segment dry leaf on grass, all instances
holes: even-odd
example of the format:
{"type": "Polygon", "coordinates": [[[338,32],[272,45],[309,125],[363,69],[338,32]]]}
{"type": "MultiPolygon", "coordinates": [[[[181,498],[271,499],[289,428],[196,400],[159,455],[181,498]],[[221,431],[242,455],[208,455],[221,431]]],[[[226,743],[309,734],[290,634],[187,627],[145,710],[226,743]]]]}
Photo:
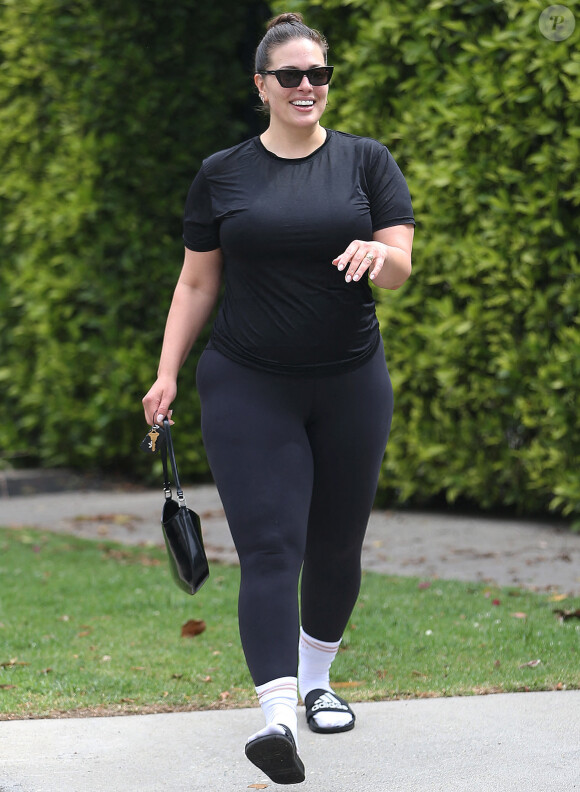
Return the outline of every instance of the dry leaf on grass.
{"type": "Polygon", "coordinates": [[[535,659],[537,660],[532,660],[528,662],[524,663],[519,666],[520,669],[527,667],[531,667],[532,668],[536,667],[541,664],[541,660],[539,659],[535,659]]]}
{"type": "Polygon", "coordinates": [[[522,612],[514,612],[516,613],[512,613],[511,616],[518,619],[525,619],[527,618],[527,614],[522,612]]]}
{"type": "Polygon", "coordinates": [[[206,630],[206,623],[202,620],[189,620],[181,627],[181,637],[194,637],[202,633],[206,630]]]}
{"type": "Polygon", "coordinates": [[[580,608],[573,611],[560,609],[556,609],[553,611],[559,618],[561,622],[566,621],[570,619],[576,618],[580,619],[580,608]]]}
{"type": "Polygon", "coordinates": [[[348,681],[346,682],[333,682],[332,688],[352,688],[360,686],[364,684],[362,681],[348,681]]]}

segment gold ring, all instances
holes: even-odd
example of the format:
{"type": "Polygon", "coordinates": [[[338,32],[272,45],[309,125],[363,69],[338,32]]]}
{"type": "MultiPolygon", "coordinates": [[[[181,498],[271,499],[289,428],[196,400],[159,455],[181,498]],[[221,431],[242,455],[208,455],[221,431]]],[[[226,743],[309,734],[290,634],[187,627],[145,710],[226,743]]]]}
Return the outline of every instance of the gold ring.
{"type": "Polygon", "coordinates": [[[373,254],[369,252],[365,257],[371,261],[373,261],[375,257],[373,254]]]}

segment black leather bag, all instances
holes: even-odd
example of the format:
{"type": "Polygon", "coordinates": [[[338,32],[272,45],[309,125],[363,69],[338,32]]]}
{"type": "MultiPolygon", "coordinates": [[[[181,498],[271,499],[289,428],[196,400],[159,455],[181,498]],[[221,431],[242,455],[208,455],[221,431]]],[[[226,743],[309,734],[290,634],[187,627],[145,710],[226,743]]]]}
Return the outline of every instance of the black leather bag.
{"type": "Polygon", "coordinates": [[[172,440],[169,420],[165,419],[159,440],[165,480],[164,484],[165,500],[162,512],[161,523],[171,571],[176,584],[185,592],[192,595],[196,593],[209,577],[209,567],[204,547],[199,516],[187,506],[180,483],[172,440]],[[167,459],[169,455],[176,489],[177,501],[173,499],[167,459]]]}

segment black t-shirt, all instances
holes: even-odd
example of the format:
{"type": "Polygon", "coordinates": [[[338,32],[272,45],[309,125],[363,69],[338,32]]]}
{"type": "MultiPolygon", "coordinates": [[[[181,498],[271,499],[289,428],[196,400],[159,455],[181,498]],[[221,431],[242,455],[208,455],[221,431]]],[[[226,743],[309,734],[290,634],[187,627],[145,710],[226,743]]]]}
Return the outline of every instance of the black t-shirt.
{"type": "Polygon", "coordinates": [[[184,218],[184,243],[189,250],[208,251],[221,247],[224,259],[225,293],[212,332],[210,345],[228,357],[244,365],[276,373],[336,373],[358,367],[374,353],[380,338],[372,291],[367,277],[347,284],[343,273],[330,263],[355,239],[371,240],[374,231],[396,225],[414,223],[410,194],[403,176],[386,146],[374,140],[328,130],[326,142],[306,158],[282,159],[267,150],[257,137],[206,158],[188,193],[184,218]]]}

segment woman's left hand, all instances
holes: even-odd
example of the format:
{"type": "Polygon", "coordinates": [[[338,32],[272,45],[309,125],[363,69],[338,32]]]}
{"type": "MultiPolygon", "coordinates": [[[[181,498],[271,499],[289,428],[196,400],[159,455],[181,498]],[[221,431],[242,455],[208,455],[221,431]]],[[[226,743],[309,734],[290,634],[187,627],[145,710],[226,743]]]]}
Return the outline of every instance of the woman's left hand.
{"type": "Polygon", "coordinates": [[[340,271],[346,270],[344,280],[348,283],[352,281],[356,282],[360,280],[366,271],[369,271],[370,280],[374,280],[380,272],[388,258],[388,246],[378,241],[368,241],[354,240],[341,255],[334,259],[332,263],[340,271]]]}

